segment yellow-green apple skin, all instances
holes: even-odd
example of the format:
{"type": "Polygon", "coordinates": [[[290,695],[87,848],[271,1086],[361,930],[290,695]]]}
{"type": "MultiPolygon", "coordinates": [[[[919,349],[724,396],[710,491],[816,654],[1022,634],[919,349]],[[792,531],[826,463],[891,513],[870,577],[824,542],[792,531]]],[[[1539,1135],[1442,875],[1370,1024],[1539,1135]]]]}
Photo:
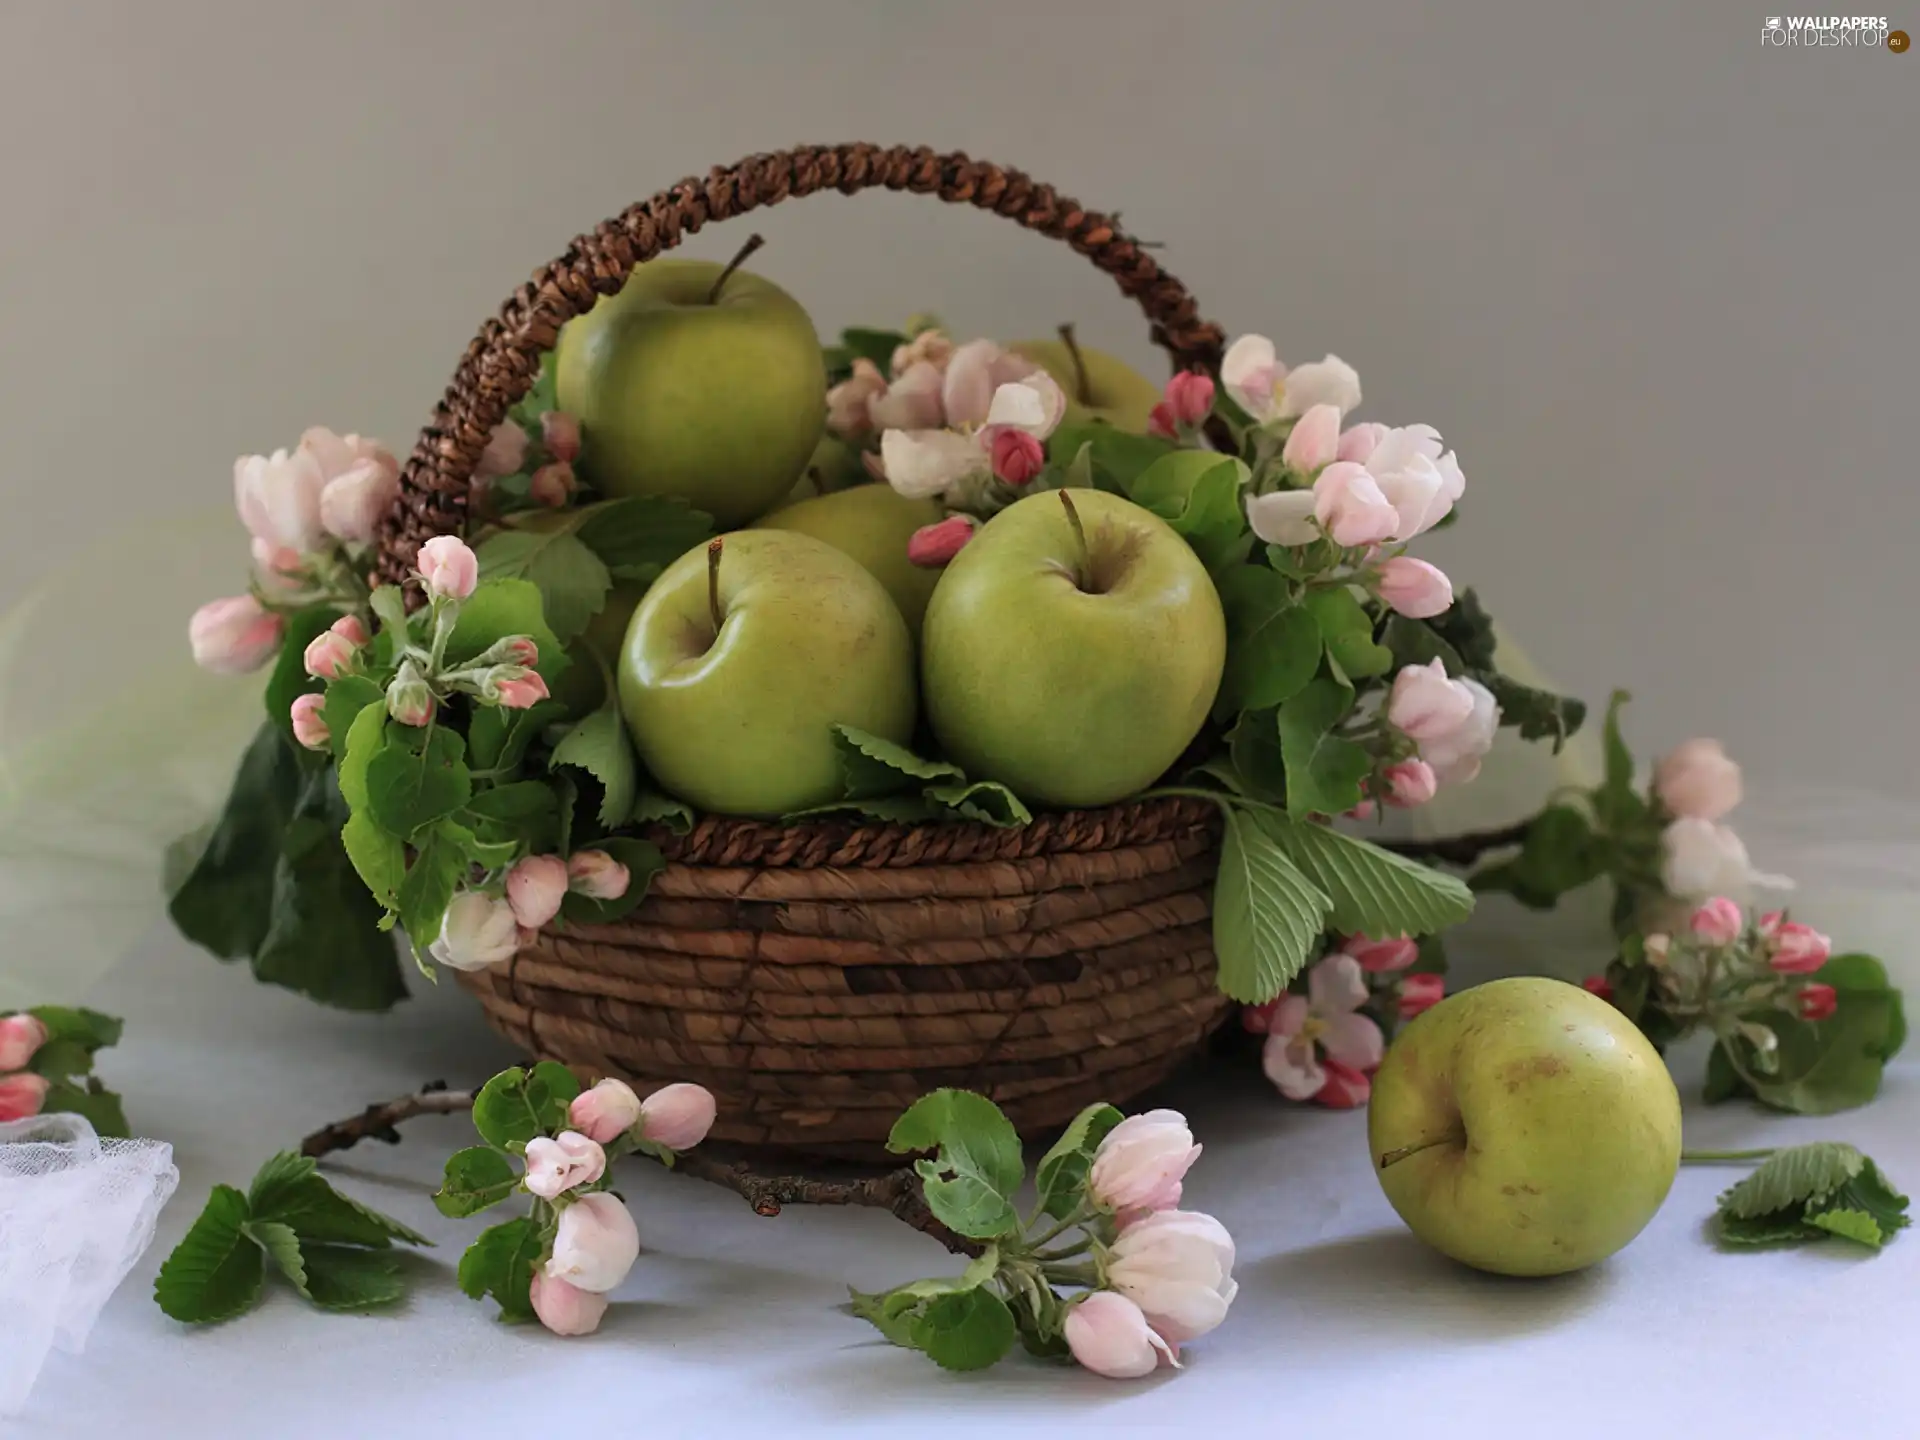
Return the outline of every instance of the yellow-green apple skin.
{"type": "Polygon", "coordinates": [[[1418,1237],[1447,1255],[1482,1270],[1517,1276],[1542,1276],[1577,1270],[1604,1260],[1628,1244],[1659,1210],[1675,1179],[1681,1147],[1681,1103],[1663,1060],[1633,1023],[1608,1003],[1562,980],[1522,977],[1493,981],[1450,996],[1406,1025],[1374,1077],[1367,1124],[1374,1167],[1389,1201],[1418,1237]]]}
{"type": "Polygon", "coordinates": [[[1226,641],[1221,603],[1205,569],[1177,532],[1139,505],[1105,492],[1074,489],[1030,494],[992,518],[944,569],[922,625],[921,670],[924,703],[942,751],[975,778],[1001,781],[1029,802],[1068,807],[1099,806],[1131,794],[1158,779],[1190,744],[1210,710],[1221,678],[1226,641]],[[1062,495],[1070,496],[1085,534],[1090,564],[1083,568],[1062,495]]]}
{"type": "Polygon", "coordinates": [[[878,579],[899,608],[912,636],[918,636],[926,608],[942,571],[915,565],[908,558],[908,542],[917,529],[939,522],[945,514],[936,500],[903,496],[886,484],[870,483],[799,501],[763,517],[755,527],[795,531],[825,541],[852,557],[878,579]]]}
{"type": "Polygon", "coordinates": [[[1081,345],[1077,346],[1085,369],[1086,396],[1080,394],[1081,377],[1064,342],[1056,340],[1034,340],[1015,343],[1007,348],[1042,366],[1061,388],[1067,400],[1062,423],[1072,425],[1100,419],[1122,430],[1144,434],[1153,407],[1161,398],[1161,388],[1115,356],[1081,345]]]}
{"type": "Polygon", "coordinates": [[[556,401],[582,426],[581,473],[605,496],[676,496],[712,516],[721,529],[744,524],[774,506],[792,489],[821,439],[825,418],[825,372],[818,339],[806,311],[773,282],[739,269],[727,278],[716,302],[708,299],[724,267],[708,261],[664,258],[637,268],[621,290],[562,328],[555,354],[556,401]]]}
{"type": "Polygon", "coordinates": [[[618,667],[620,707],[643,763],[664,789],[699,809],[718,814],[777,816],[840,799],[844,782],[831,727],[839,722],[905,745],[911,738],[917,708],[911,640],[899,611],[877,580],[847,554],[811,536],[776,530],[748,530],[724,535],[717,577],[721,621],[716,632],[710,605],[708,547],[703,544],[677,560],[653,583],[630,621],[618,667]]]}
{"type": "Polygon", "coordinates": [[[828,432],[823,435],[794,485],[781,503],[782,507],[870,482],[873,478],[865,469],[860,448],[828,432]]]}
{"type": "Polygon", "coordinates": [[[604,664],[609,672],[617,665],[630,619],[649,586],[634,582],[615,582],[600,612],[590,620],[584,632],[567,648],[571,664],[561,677],[553,693],[576,714],[583,714],[599,708],[607,700],[604,664]]]}

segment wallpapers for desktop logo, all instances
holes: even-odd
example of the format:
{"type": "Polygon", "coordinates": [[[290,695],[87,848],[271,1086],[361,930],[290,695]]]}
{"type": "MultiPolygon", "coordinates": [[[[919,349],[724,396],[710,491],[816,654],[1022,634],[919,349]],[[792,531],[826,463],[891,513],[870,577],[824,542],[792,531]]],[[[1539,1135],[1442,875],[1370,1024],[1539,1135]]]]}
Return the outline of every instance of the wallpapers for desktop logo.
{"type": "Polygon", "coordinates": [[[1886,16],[1825,16],[1787,15],[1767,17],[1762,36],[1763,44],[1772,47],[1887,49],[1902,54],[1909,47],[1906,31],[1893,29],[1886,16]]]}

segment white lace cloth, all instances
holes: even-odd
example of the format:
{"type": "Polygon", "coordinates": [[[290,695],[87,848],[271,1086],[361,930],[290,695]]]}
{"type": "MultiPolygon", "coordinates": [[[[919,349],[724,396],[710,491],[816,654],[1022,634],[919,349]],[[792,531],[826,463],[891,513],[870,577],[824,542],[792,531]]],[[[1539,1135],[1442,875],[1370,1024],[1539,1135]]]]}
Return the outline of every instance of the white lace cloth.
{"type": "Polygon", "coordinates": [[[102,1140],[84,1118],[63,1114],[0,1124],[0,1416],[18,1413],[51,1349],[79,1352],[106,1302],[153,1239],[156,1219],[180,1180],[169,1144],[144,1140],[102,1140]]]}

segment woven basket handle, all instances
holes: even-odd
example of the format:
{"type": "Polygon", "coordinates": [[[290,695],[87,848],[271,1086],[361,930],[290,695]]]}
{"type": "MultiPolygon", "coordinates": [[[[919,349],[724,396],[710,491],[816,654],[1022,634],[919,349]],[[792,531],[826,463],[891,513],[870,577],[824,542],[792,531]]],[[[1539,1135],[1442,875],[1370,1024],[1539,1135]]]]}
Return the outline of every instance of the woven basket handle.
{"type": "Polygon", "coordinates": [[[955,153],[859,143],[756,155],[662,191],[574,240],[565,253],[521,286],[474,338],[403,471],[401,499],[381,528],[379,573],[396,583],[406,578],[420,543],[465,528],[468,480],[492,431],[533,384],[543,354],[554,346],[561,326],[622,286],[633,267],[671,249],[709,223],[829,188],[848,194],[876,186],[936,195],[949,203],[969,203],[1066,242],[1114,278],[1123,293],[1135,299],[1151,323],[1151,338],[1171,355],[1175,368],[1217,371],[1223,340],[1221,329],[1200,319],[1190,293],[1106,215],[1091,211],[1023,173],[955,153]]]}

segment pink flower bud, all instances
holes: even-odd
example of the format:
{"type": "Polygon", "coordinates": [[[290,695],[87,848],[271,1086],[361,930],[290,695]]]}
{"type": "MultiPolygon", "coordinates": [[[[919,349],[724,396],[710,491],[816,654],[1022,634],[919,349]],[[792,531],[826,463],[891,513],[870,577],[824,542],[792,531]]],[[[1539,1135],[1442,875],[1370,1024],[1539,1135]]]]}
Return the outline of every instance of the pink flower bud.
{"type": "Polygon", "coordinates": [[[325,530],[340,539],[361,544],[370,543],[375,537],[380,525],[400,496],[399,466],[392,456],[381,449],[377,457],[361,461],[329,481],[320,495],[320,518],[325,530]]]}
{"type": "Polygon", "coordinates": [[[1162,1363],[1178,1368],[1176,1350],[1149,1325],[1137,1303],[1113,1291],[1097,1291],[1087,1294],[1067,1312],[1063,1333],[1073,1357],[1081,1366],[1107,1378],[1137,1378],[1153,1373],[1162,1363]]]}
{"type": "Polygon", "coordinates": [[[304,651],[303,660],[307,673],[318,678],[330,680],[340,677],[351,668],[359,646],[333,630],[327,630],[313,638],[304,651]]]}
{"type": "Polygon", "coordinates": [[[525,667],[533,667],[539,663],[539,652],[537,643],[529,636],[513,636],[502,642],[501,649],[502,658],[507,663],[525,667]]]}
{"type": "Polygon", "coordinates": [[[252,596],[238,596],[209,602],[196,610],[190,621],[189,636],[194,658],[201,667],[218,674],[240,674],[258,669],[270,659],[281,643],[285,625],[281,617],[265,610],[252,596]]]}
{"type": "Polygon", "coordinates": [[[389,714],[400,723],[412,726],[424,726],[434,716],[436,705],[434,694],[411,662],[402,664],[387,691],[387,703],[389,714]]]}
{"type": "Polygon", "coordinates": [[[1375,801],[1371,799],[1362,799],[1359,803],[1344,813],[1343,818],[1355,821],[1365,821],[1371,819],[1376,814],[1377,808],[1375,801]]]}
{"type": "Polygon", "coordinates": [[[36,1074],[23,1073],[0,1077],[0,1122],[12,1121],[30,1118],[40,1113],[49,1088],[48,1079],[36,1074]]]}
{"type": "Polygon", "coordinates": [[[537,504],[549,508],[560,508],[566,505],[575,488],[575,479],[571,464],[557,461],[542,466],[534,472],[529,483],[529,495],[537,504]]]}
{"type": "Polygon", "coordinates": [[[344,639],[349,644],[356,647],[368,644],[370,636],[363,622],[356,615],[344,615],[330,626],[329,633],[344,639]]]}
{"type": "Polygon", "coordinates": [[[1709,946],[1727,946],[1738,940],[1745,927],[1744,916],[1740,906],[1727,897],[1715,897],[1707,901],[1695,910],[1690,918],[1690,929],[1696,938],[1709,946]]]}
{"type": "Polygon", "coordinates": [[[1674,817],[1717,821],[1738,805],[1742,797],[1741,767],[1727,756],[1719,740],[1700,738],[1684,742],[1657,762],[1654,778],[1654,790],[1661,803],[1674,817]]]}
{"type": "Polygon", "coordinates": [[[1314,1102],[1327,1107],[1337,1109],[1358,1108],[1366,1105],[1370,1097],[1370,1081],[1366,1073],[1330,1058],[1323,1058],[1321,1062],[1324,1074],[1324,1081],[1320,1089],[1311,1097],[1314,1102]]]}
{"type": "Polygon", "coordinates": [[[1215,383],[1211,377],[1199,372],[1184,371],[1170,378],[1165,387],[1164,399],[1171,421],[1178,426],[1197,427],[1207,419],[1212,410],[1215,397],[1215,383]]]}
{"type": "Polygon", "coordinates": [[[1437,974],[1410,974],[1401,979],[1398,1003],[1398,1012],[1402,1020],[1410,1020],[1439,1002],[1444,996],[1444,977],[1437,974]]]}
{"type": "Polygon", "coordinates": [[[1389,502],[1372,475],[1362,465],[1338,461],[1322,470],[1313,487],[1316,519],[1339,546],[1356,547],[1391,539],[1401,522],[1397,509],[1389,502]]]}
{"type": "Polygon", "coordinates": [[[1023,430],[1004,427],[994,435],[990,451],[993,473],[1004,483],[1017,487],[1026,485],[1044,469],[1045,457],[1043,446],[1035,436],[1023,430]]]}
{"type": "Polygon", "coordinates": [[[592,1293],[603,1294],[616,1288],[625,1278],[638,1254],[639,1238],[631,1216],[617,1196],[597,1191],[580,1197],[560,1211],[551,1257],[545,1268],[546,1275],[592,1293]]]}
{"type": "Polygon", "coordinates": [[[1240,1011],[1240,1021],[1243,1029],[1249,1033],[1264,1035],[1270,1033],[1274,1017],[1281,1004],[1281,998],[1256,1005],[1243,1005],[1240,1011]]]}
{"type": "Polygon", "coordinates": [[[1831,941],[1827,936],[1802,923],[1788,921],[1781,924],[1771,942],[1770,967],[1777,972],[1784,974],[1805,974],[1819,971],[1831,955],[1831,941]]]}
{"type": "Polygon", "coordinates": [[[427,947],[436,963],[463,971],[476,971],[511,961],[522,945],[522,935],[510,903],[477,891],[462,891],[454,896],[445,914],[439,936],[427,947]]]}
{"type": "Polygon", "coordinates": [[[486,693],[501,706],[510,709],[525,709],[549,697],[548,687],[537,671],[516,665],[503,665],[495,669],[485,685],[486,693]]]}
{"type": "Polygon", "coordinates": [[[1796,995],[1796,1006],[1801,1019],[1811,1022],[1817,1022],[1831,1017],[1837,1009],[1837,991],[1832,985],[1821,983],[1810,983],[1803,986],[1796,995]]]}
{"type": "Polygon", "coordinates": [[[971,539],[978,525],[972,516],[956,514],[934,524],[921,527],[909,538],[908,557],[912,564],[925,568],[937,568],[949,562],[971,539]]]}
{"type": "Polygon", "coordinates": [[[567,870],[571,889],[592,899],[604,902],[618,900],[626,894],[630,881],[629,870],[605,851],[590,849],[576,852],[567,861],[567,870]]]}
{"type": "Polygon", "coordinates": [[[1436,659],[1425,665],[1406,665],[1395,675],[1387,706],[1388,721],[1415,742],[1439,741],[1451,736],[1467,725],[1473,714],[1475,696],[1460,682],[1449,678],[1442,660],[1436,659]]]}
{"type": "Polygon", "coordinates": [[[542,446],[551,459],[570,465],[578,458],[581,446],[581,430],[578,418],[560,411],[546,411],[541,414],[542,446]]]}
{"type": "Polygon", "coordinates": [[[609,1305],[606,1295],[582,1289],[563,1280],[552,1277],[543,1270],[536,1270],[531,1282],[530,1301],[536,1315],[543,1326],[556,1335],[572,1337],[590,1334],[597,1329],[609,1305]]]}
{"type": "Polygon", "coordinates": [[[1614,988],[1604,975],[1589,975],[1580,981],[1581,988],[1600,999],[1612,1003],[1614,996],[1614,988]]]}
{"type": "Polygon", "coordinates": [[[418,569],[431,597],[464,600],[471,596],[478,582],[478,563],[474,552],[457,536],[444,535],[434,537],[421,546],[417,558],[418,569]]]}
{"type": "Polygon", "coordinates": [[[19,1013],[0,1019],[0,1072],[12,1072],[24,1069],[50,1035],[44,1022],[31,1014],[19,1013]]]}
{"type": "Polygon", "coordinates": [[[704,1087],[694,1083],[680,1082],[668,1085],[650,1095],[642,1102],[640,1115],[641,1133],[646,1138],[675,1151],[683,1151],[695,1147],[706,1137],[717,1115],[717,1104],[714,1096],[704,1087]]]}
{"type": "Polygon", "coordinates": [[[529,443],[528,434],[516,423],[508,419],[495,427],[476,464],[474,478],[482,481],[500,478],[518,473],[524,465],[529,443]]]}
{"type": "Polygon", "coordinates": [[[1762,913],[1756,927],[1761,938],[1770,941],[1776,938],[1786,918],[1784,910],[1776,909],[1762,913]]]}
{"type": "Polygon", "coordinates": [[[1282,459],[1285,464],[1304,475],[1312,475],[1335,460],[1340,431],[1340,412],[1335,406],[1324,404],[1312,407],[1295,424],[1282,451],[1282,459]]]}
{"type": "Polygon", "coordinates": [[[1150,436],[1170,441],[1177,441],[1179,437],[1172,407],[1164,401],[1157,403],[1151,408],[1145,432],[1150,436]]]}
{"type": "Polygon", "coordinates": [[[1388,788],[1387,803],[1399,808],[1413,808],[1430,802],[1438,790],[1438,780],[1433,768],[1424,760],[1412,759],[1389,766],[1381,774],[1388,788]]]}
{"type": "Polygon", "coordinates": [[[325,697],[317,692],[298,696],[291,704],[290,721],[294,737],[302,746],[314,750],[325,750],[330,745],[331,735],[324,716],[325,697]]]}
{"type": "Polygon", "coordinates": [[[517,862],[509,872],[506,881],[506,896],[518,924],[525,929],[538,930],[551,921],[558,912],[568,888],[567,866],[563,860],[554,855],[530,855],[517,862]]]}
{"type": "Polygon", "coordinates": [[[1181,1201],[1183,1176],[1202,1153],[1183,1115],[1173,1110],[1156,1110],[1127,1117],[1112,1129],[1097,1148],[1088,1177],[1088,1192],[1097,1205],[1116,1212],[1150,1212],[1175,1208],[1181,1201]]]}
{"type": "Polygon", "coordinates": [[[639,1123],[643,1104],[629,1085],[615,1078],[605,1078],[590,1089],[576,1096],[569,1108],[569,1120],[573,1127],[601,1145],[607,1144],[639,1123]]]}
{"type": "Polygon", "coordinates": [[[1365,464],[1382,439],[1389,433],[1389,427],[1376,422],[1361,422],[1350,427],[1340,434],[1334,459],[1341,461],[1348,461],[1365,464]]]}
{"type": "Polygon", "coordinates": [[[565,1191],[597,1181],[605,1173],[606,1157],[600,1144],[585,1135],[570,1130],[553,1137],[538,1136],[528,1141],[525,1148],[526,1171],[524,1184],[530,1194],[549,1201],[565,1191]]]}
{"type": "Polygon", "coordinates": [[[1441,570],[1426,561],[1400,555],[1384,562],[1377,571],[1376,588],[1381,600],[1396,612],[1409,618],[1424,619],[1441,614],[1452,605],[1454,596],[1450,580],[1441,570]]]}
{"type": "Polygon", "coordinates": [[[1419,945],[1414,939],[1404,936],[1377,940],[1361,935],[1354,935],[1347,938],[1340,947],[1341,951],[1357,960],[1363,970],[1373,973],[1384,973],[1404,970],[1419,958],[1419,945]]]}

